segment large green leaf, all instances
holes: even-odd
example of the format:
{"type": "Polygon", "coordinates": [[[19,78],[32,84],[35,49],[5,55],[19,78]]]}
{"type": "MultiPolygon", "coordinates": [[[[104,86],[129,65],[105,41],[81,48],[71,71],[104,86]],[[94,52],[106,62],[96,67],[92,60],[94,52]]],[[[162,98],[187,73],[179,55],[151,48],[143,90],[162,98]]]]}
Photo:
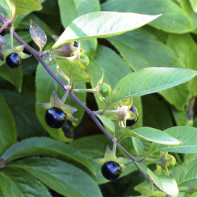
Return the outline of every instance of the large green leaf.
{"type": "MultiPolygon", "coordinates": [[[[39,64],[37,68],[36,77],[36,100],[41,103],[48,103],[53,90],[57,91],[58,97],[60,94],[62,98],[65,92],[47,72],[43,67],[43,66],[39,64]]],[[[56,139],[63,141],[68,141],[68,140],[64,135],[63,131],[60,129],[55,129],[51,128],[46,124],[45,120],[45,116],[46,110],[41,107],[37,104],[36,105],[36,113],[38,118],[42,125],[49,134],[56,139]]],[[[73,114],[78,120],[77,122],[73,122],[75,125],[79,123],[83,117],[84,111],[75,101],[69,97],[66,101],[66,104],[70,105],[78,109],[78,111],[73,114]]],[[[76,92],[76,94],[80,100],[84,103],[85,103],[86,99],[86,94],[82,93],[78,94],[76,92]]],[[[57,73],[56,69],[56,65],[54,65],[50,67],[54,73],[57,73]]],[[[78,84],[81,85],[77,88],[84,88],[84,84],[78,84]]]]}
{"type": "Polygon", "coordinates": [[[89,169],[93,171],[89,160],[85,158],[84,158],[83,154],[84,153],[80,154],[80,150],[78,150],[78,154],[76,156],[76,150],[64,143],[47,137],[33,137],[35,138],[31,138],[24,140],[23,140],[13,145],[6,150],[1,157],[1,159],[7,158],[6,159],[8,163],[9,163],[13,161],[14,160],[23,158],[29,156],[36,156],[40,155],[47,156],[60,157],[77,162],[85,166],[89,169]]]}
{"type": "MultiPolygon", "coordinates": [[[[100,11],[100,7],[99,0],[69,0],[65,1],[63,0],[59,0],[58,2],[60,14],[61,21],[64,28],[65,28],[76,18],[82,15],[89,13],[89,12],[100,11]]],[[[81,43],[84,50],[86,54],[92,57],[93,57],[96,51],[97,45],[97,40],[95,39],[89,39],[91,40],[82,41],[81,43]]]]}
{"type": "Polygon", "coordinates": [[[197,140],[196,142],[197,134],[197,128],[186,126],[178,126],[176,127],[172,127],[168,129],[167,128],[164,132],[174,137],[183,143],[179,146],[174,146],[166,147],[161,146],[160,149],[160,150],[164,151],[180,153],[197,153],[197,140]]]}
{"type": "Polygon", "coordinates": [[[148,68],[142,69],[136,72],[134,72],[126,76],[122,79],[119,82],[116,86],[112,93],[110,98],[109,99],[108,103],[112,103],[118,100],[131,97],[140,96],[160,91],[176,86],[185,82],[191,79],[197,75],[197,72],[192,70],[186,69],[173,68],[157,67],[150,68],[152,67],[148,68]]]}
{"type": "Polygon", "coordinates": [[[16,142],[16,128],[15,121],[12,114],[10,109],[7,104],[2,95],[0,93],[0,145],[0,155],[4,152],[6,148],[7,148],[11,145],[16,142]]]}
{"type": "Polygon", "coordinates": [[[141,163],[138,163],[136,164],[140,170],[149,180],[150,181],[154,183],[160,190],[169,195],[172,197],[177,197],[179,192],[179,190],[177,184],[175,180],[169,176],[159,176],[155,174],[147,167],[141,163]]]}
{"type": "Polygon", "coordinates": [[[180,141],[164,132],[161,131],[153,128],[147,127],[140,127],[142,128],[133,129],[135,130],[130,130],[126,128],[122,128],[122,136],[125,137],[135,137],[152,142],[161,144],[174,145],[180,145],[181,143],[180,141]]]}
{"type": "Polygon", "coordinates": [[[135,29],[152,21],[160,16],[161,15],[142,15],[134,13],[129,13],[107,12],[92,12],[87,14],[86,14],[79,17],[72,22],[65,30],[54,45],[53,48],[56,48],[61,45],[65,43],[70,41],[79,39],[81,40],[93,38],[103,38],[123,33],[127,31],[135,29]],[[128,18],[132,19],[133,20],[128,20],[128,18]],[[107,18],[107,23],[106,21],[107,18]]]}
{"type": "Polygon", "coordinates": [[[11,10],[15,12],[14,14],[17,15],[27,13],[34,11],[38,11],[42,9],[42,5],[40,4],[38,0],[27,0],[29,1],[23,0],[6,0],[8,4],[9,5],[11,10]]]}
{"type": "Polygon", "coordinates": [[[164,44],[160,41],[155,36],[144,29],[140,28],[130,32],[126,32],[125,34],[117,36],[114,36],[108,39],[120,53],[122,57],[126,60],[131,68],[136,71],[142,68],[151,67],[180,67],[181,63],[181,62],[171,48],[164,44]]]}
{"type": "MultiPolygon", "coordinates": [[[[30,174],[20,169],[16,168],[6,167],[7,168],[3,169],[3,173],[8,176],[11,180],[21,192],[23,195],[20,196],[29,197],[33,197],[31,196],[38,197],[43,196],[47,197],[51,197],[51,195],[45,186],[34,177],[30,174]]],[[[14,188],[9,188],[11,191],[15,189],[15,187],[11,186],[14,188]]],[[[15,196],[14,194],[13,196],[15,196]]]]}
{"type": "Polygon", "coordinates": [[[175,180],[176,180],[179,187],[187,187],[188,189],[194,187],[196,187],[197,183],[197,160],[193,160],[195,161],[185,162],[182,164],[173,168],[170,172],[170,173],[175,180]]]}
{"type": "Polygon", "coordinates": [[[192,30],[192,25],[190,20],[186,13],[175,3],[171,0],[167,0],[163,1],[159,0],[136,0],[138,1],[123,0],[121,1],[121,5],[119,0],[111,0],[107,2],[102,4],[102,10],[107,11],[129,12],[132,12],[144,14],[162,14],[162,17],[161,17],[157,20],[151,23],[150,25],[158,29],[160,29],[164,31],[175,33],[183,33],[188,32],[192,30]]]}
{"type": "Polygon", "coordinates": [[[11,164],[11,166],[20,168],[24,170],[25,170],[38,179],[46,185],[55,191],[63,195],[67,196],[90,197],[94,196],[97,197],[101,197],[102,195],[99,189],[99,188],[92,178],[91,179],[88,175],[78,168],[73,166],[70,164],[51,158],[40,157],[36,158],[31,158],[25,159],[18,161],[13,164],[11,164]]]}

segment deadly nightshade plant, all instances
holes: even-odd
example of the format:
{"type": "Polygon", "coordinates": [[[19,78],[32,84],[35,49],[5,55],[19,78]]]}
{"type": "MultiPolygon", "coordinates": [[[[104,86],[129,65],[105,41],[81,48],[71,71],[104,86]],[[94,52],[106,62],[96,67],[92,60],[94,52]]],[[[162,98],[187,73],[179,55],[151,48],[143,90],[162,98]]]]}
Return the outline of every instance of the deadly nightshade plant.
{"type": "MultiPolygon", "coordinates": [[[[89,58],[85,56],[81,47],[79,40],[91,38],[104,38],[114,35],[118,35],[127,31],[132,30],[150,22],[161,15],[143,15],[132,13],[104,12],[92,12],[75,19],[66,29],[60,37],[56,37],[56,42],[50,51],[43,51],[47,40],[43,30],[31,21],[30,33],[34,41],[40,48],[39,52],[33,49],[27,44],[13,31],[12,26],[15,16],[24,11],[17,7],[16,1],[8,1],[12,6],[13,12],[9,21],[0,15],[0,20],[3,24],[11,33],[11,41],[13,37],[21,44],[20,50],[12,48],[13,51],[1,49],[1,53],[4,57],[12,53],[19,54],[22,59],[25,54],[21,51],[25,48],[38,59],[47,71],[54,79],[65,91],[65,94],[61,100],[53,90],[49,103],[37,103],[46,110],[45,115],[46,124],[52,128],[61,128],[65,130],[66,119],[74,122],[78,120],[72,115],[78,110],[74,107],[65,103],[68,96],[69,95],[85,110],[106,136],[113,144],[112,150],[107,147],[104,158],[94,159],[97,163],[101,164],[101,173],[109,180],[116,180],[126,168],[124,164],[133,162],[149,182],[154,184],[158,189],[168,194],[167,188],[162,188],[152,172],[141,164],[147,158],[135,158],[124,148],[120,144],[121,139],[116,136],[116,131],[113,127],[116,120],[119,123],[116,129],[123,128],[137,122],[138,116],[137,108],[133,104],[133,97],[163,90],[185,82],[195,76],[197,72],[176,69],[173,71],[178,73],[179,78],[175,78],[172,69],[167,68],[157,69],[153,68],[150,72],[153,79],[156,72],[156,76],[161,76],[166,73],[164,84],[154,83],[149,79],[147,85],[152,85],[151,90],[147,91],[146,86],[137,88],[132,87],[137,91],[133,93],[130,86],[126,88],[121,84],[122,80],[117,85],[111,93],[111,86],[104,82],[104,74],[98,81],[96,87],[91,89],[77,89],[75,84],[82,82],[91,82],[91,78],[86,68],[89,63],[89,58]],[[73,92],[91,92],[97,94],[105,108],[95,112],[86,107],[76,96],[73,92]],[[105,116],[105,123],[110,125],[114,133],[110,134],[100,123],[97,119],[97,114],[105,116]],[[59,59],[68,60],[71,66],[63,70],[60,62],[58,62],[59,59]],[[48,66],[57,63],[57,70],[62,78],[61,78],[48,66]],[[116,146],[124,153],[125,157],[117,157],[116,154],[116,146]],[[80,81],[74,81],[81,73],[86,77],[80,81]],[[103,21],[109,18],[110,26],[106,26],[103,21]],[[80,64],[74,64],[82,61],[85,67],[80,64]],[[44,59],[51,62],[47,65],[44,59]],[[128,17],[134,19],[128,21],[128,17]],[[79,72],[74,73],[75,69],[79,72]],[[122,27],[118,24],[124,24],[122,27]],[[107,109],[111,107],[113,109],[107,109]],[[95,19],[96,21],[90,19],[95,19]],[[92,27],[90,32],[90,27],[92,27]],[[117,99],[115,99],[117,94],[117,99]]],[[[147,69],[142,69],[142,77],[140,80],[141,73],[134,72],[133,76],[141,82],[144,76],[147,76],[147,69]]],[[[176,139],[166,134],[170,139],[169,145],[180,143],[176,139]]],[[[169,167],[162,163],[160,158],[159,164],[163,167],[169,167]]],[[[38,1],[32,1],[37,5],[39,9],[38,1]]],[[[130,75],[125,77],[133,78],[130,75]]],[[[142,135],[143,140],[146,138],[142,135]]],[[[35,157],[32,161],[36,161],[35,157]]],[[[128,82],[133,82],[133,79],[128,82]]]]}

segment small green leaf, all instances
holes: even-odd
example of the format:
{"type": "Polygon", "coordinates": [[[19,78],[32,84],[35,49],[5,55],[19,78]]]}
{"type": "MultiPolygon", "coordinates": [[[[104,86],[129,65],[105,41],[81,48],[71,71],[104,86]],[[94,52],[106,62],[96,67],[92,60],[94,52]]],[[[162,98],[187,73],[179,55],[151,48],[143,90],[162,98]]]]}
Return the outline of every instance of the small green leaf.
{"type": "Polygon", "coordinates": [[[67,42],[79,39],[81,40],[93,38],[103,38],[119,34],[135,29],[152,21],[159,17],[161,15],[144,15],[133,13],[129,13],[107,12],[92,12],[87,14],[86,14],[79,17],[72,22],[65,30],[54,45],[53,48],[56,48],[61,45],[67,42]],[[128,20],[128,18],[132,19],[133,20],[128,20]],[[107,22],[106,24],[106,20],[107,18],[107,22]]]}
{"type": "Polygon", "coordinates": [[[40,49],[41,52],[46,44],[47,40],[47,38],[45,32],[40,27],[33,23],[33,22],[31,19],[30,29],[29,29],[31,36],[33,40],[37,45],[40,49]]]}
{"type": "Polygon", "coordinates": [[[113,122],[108,118],[104,116],[100,115],[97,114],[97,116],[105,126],[113,132],[115,131],[115,126],[113,122]]]}
{"type": "Polygon", "coordinates": [[[141,163],[136,163],[136,165],[144,175],[146,175],[150,181],[154,183],[160,190],[169,195],[173,197],[177,197],[179,192],[179,190],[176,181],[172,178],[168,176],[163,176],[163,175],[158,176],[155,174],[147,167],[141,163]]]}
{"type": "Polygon", "coordinates": [[[135,130],[130,130],[126,128],[122,128],[123,134],[122,132],[122,136],[135,137],[137,137],[144,140],[150,141],[155,143],[171,145],[180,145],[181,143],[182,142],[173,137],[169,135],[164,132],[153,128],[147,127],[140,127],[142,128],[133,129],[135,130]]]}
{"type": "Polygon", "coordinates": [[[40,4],[38,0],[27,0],[29,1],[23,0],[6,0],[9,6],[12,11],[12,14],[16,16],[17,15],[18,15],[31,12],[34,11],[38,11],[42,9],[42,5],[40,4]]]}
{"type": "Polygon", "coordinates": [[[0,145],[1,143],[0,150],[0,155],[4,152],[6,148],[7,148],[11,145],[16,142],[16,128],[15,121],[11,112],[11,111],[8,106],[2,95],[0,93],[0,145]]]}
{"type": "Polygon", "coordinates": [[[174,137],[183,143],[179,146],[169,146],[171,147],[161,146],[160,149],[162,151],[172,152],[181,153],[197,153],[197,128],[186,126],[175,126],[177,127],[172,127],[163,131],[164,132],[174,137]]]}
{"type": "Polygon", "coordinates": [[[70,78],[71,82],[75,85],[80,82],[90,82],[90,78],[88,73],[86,69],[86,67],[82,62],[81,60],[73,60],[75,61],[64,59],[56,59],[56,62],[57,64],[66,75],[70,78]]]}
{"type": "Polygon", "coordinates": [[[155,67],[146,68],[130,74],[121,79],[114,89],[111,94],[111,98],[109,98],[108,104],[114,102],[118,100],[127,98],[131,97],[140,96],[164,90],[176,86],[185,82],[191,79],[197,75],[197,71],[186,69],[175,68],[155,67]]]}
{"type": "Polygon", "coordinates": [[[91,197],[93,196],[96,197],[100,197],[102,196],[101,192],[99,188],[92,178],[87,174],[78,168],[72,165],[62,161],[51,158],[48,158],[43,157],[39,158],[29,158],[18,161],[10,165],[11,166],[16,167],[22,169],[26,171],[38,179],[50,188],[55,191],[65,196],[91,197]]]}
{"type": "Polygon", "coordinates": [[[3,168],[3,173],[8,176],[11,180],[17,187],[17,188],[22,192],[23,196],[31,197],[30,196],[38,197],[43,196],[48,197],[52,197],[51,195],[45,186],[30,174],[20,169],[16,168],[12,168],[8,166],[4,170],[3,168]]]}

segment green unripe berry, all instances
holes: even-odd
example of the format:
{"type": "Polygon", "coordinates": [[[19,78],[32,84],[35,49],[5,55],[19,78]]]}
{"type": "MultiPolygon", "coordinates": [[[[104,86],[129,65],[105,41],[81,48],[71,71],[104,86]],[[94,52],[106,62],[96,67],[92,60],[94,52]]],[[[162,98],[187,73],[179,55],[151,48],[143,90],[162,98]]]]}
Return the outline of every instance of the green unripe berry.
{"type": "Polygon", "coordinates": [[[89,64],[89,60],[88,56],[84,54],[80,54],[80,59],[85,66],[88,66],[89,64]]]}
{"type": "Polygon", "coordinates": [[[104,97],[108,96],[111,92],[111,90],[112,90],[110,85],[106,83],[103,83],[102,89],[100,90],[100,94],[104,97]]]}

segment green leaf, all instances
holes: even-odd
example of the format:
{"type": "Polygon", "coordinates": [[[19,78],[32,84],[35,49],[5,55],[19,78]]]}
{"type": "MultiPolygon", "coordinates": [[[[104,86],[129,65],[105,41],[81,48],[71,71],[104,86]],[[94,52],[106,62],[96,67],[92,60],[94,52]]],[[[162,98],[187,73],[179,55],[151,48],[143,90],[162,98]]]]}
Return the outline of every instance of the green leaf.
{"type": "MultiPolygon", "coordinates": [[[[43,66],[39,64],[37,68],[36,77],[36,100],[41,103],[48,103],[50,100],[51,93],[55,90],[59,97],[60,94],[63,98],[63,96],[65,92],[47,72],[43,67],[43,66]]],[[[47,132],[54,138],[65,142],[69,140],[64,135],[63,131],[60,129],[55,129],[51,128],[46,124],[45,120],[45,116],[46,110],[38,105],[37,103],[36,106],[36,114],[38,118],[38,119],[47,132]]],[[[73,114],[75,118],[78,118],[78,122],[73,122],[74,125],[80,124],[79,123],[82,119],[84,112],[84,111],[72,98],[68,97],[66,101],[66,104],[70,105],[78,109],[78,111],[73,114]]],[[[76,94],[81,101],[85,104],[86,100],[86,94],[82,93],[78,94],[76,92],[76,94]]],[[[54,73],[57,73],[56,69],[56,65],[54,65],[50,67],[54,73]]],[[[79,84],[78,88],[84,88],[84,84],[82,83],[83,84],[79,84]]]]}
{"type": "Polygon", "coordinates": [[[11,145],[16,142],[16,128],[15,121],[11,112],[11,111],[8,106],[2,95],[0,93],[0,145],[1,143],[0,150],[0,155],[4,152],[6,148],[7,148],[11,145]]]}
{"type": "Polygon", "coordinates": [[[176,86],[185,82],[191,79],[197,75],[197,72],[192,70],[186,69],[175,68],[155,67],[151,68],[150,66],[150,68],[146,68],[130,74],[121,79],[114,89],[109,99],[108,104],[114,102],[118,100],[127,98],[131,97],[140,96],[160,91],[176,86]]]}
{"type": "Polygon", "coordinates": [[[42,9],[42,5],[40,4],[38,0],[28,0],[30,1],[22,0],[6,0],[9,6],[12,11],[13,16],[14,15],[18,15],[31,12],[34,11],[38,11],[42,9]]]}
{"type": "Polygon", "coordinates": [[[90,196],[101,197],[102,195],[99,189],[99,188],[92,178],[91,179],[88,175],[78,168],[73,166],[70,164],[52,158],[48,158],[43,157],[39,158],[31,158],[25,159],[18,161],[11,165],[11,166],[20,168],[26,171],[38,179],[46,185],[55,191],[62,195],[67,196],[73,196],[86,197],[90,196]]]}
{"type": "MultiPolygon", "coordinates": [[[[23,195],[21,196],[29,197],[33,197],[31,196],[38,197],[43,196],[47,197],[51,197],[51,195],[45,186],[30,174],[20,169],[16,168],[6,167],[7,168],[3,169],[3,173],[8,176],[11,180],[21,192],[23,195]]],[[[12,188],[10,188],[11,190],[12,190],[12,188]]],[[[13,191],[14,189],[13,187],[13,191]]]]}
{"type": "Polygon", "coordinates": [[[88,73],[86,69],[86,66],[81,62],[83,61],[77,60],[73,60],[75,61],[64,59],[56,59],[56,62],[57,64],[66,75],[70,78],[71,82],[75,85],[80,82],[90,82],[90,78],[88,73]]]}
{"type": "Polygon", "coordinates": [[[32,38],[32,40],[36,43],[40,50],[41,52],[46,44],[47,40],[47,39],[46,35],[43,29],[36,25],[36,23],[35,25],[31,19],[30,24],[30,29],[29,27],[30,34],[32,38]]]}
{"type": "Polygon", "coordinates": [[[168,147],[162,146],[161,145],[160,150],[169,152],[184,153],[197,153],[197,140],[196,142],[197,134],[197,128],[186,126],[178,126],[176,127],[172,127],[168,129],[167,128],[164,132],[174,137],[183,143],[179,146],[173,146],[168,147]]]}
{"type": "Polygon", "coordinates": [[[151,67],[180,67],[181,63],[181,62],[171,48],[160,41],[154,35],[142,28],[129,32],[128,32],[122,35],[116,36],[109,38],[108,39],[120,53],[121,55],[129,65],[134,71],[138,70],[142,68],[151,67]]]}
{"type": "Polygon", "coordinates": [[[104,116],[100,115],[97,114],[97,116],[105,126],[113,132],[115,131],[115,126],[113,122],[108,118],[104,116]]]}
{"type": "Polygon", "coordinates": [[[22,191],[20,191],[20,190],[16,185],[7,175],[2,172],[0,172],[0,186],[3,196],[10,197],[22,197],[23,195],[22,191]]]}
{"type": "Polygon", "coordinates": [[[137,166],[143,174],[147,176],[149,180],[153,182],[160,190],[173,197],[177,197],[179,192],[179,190],[176,181],[172,178],[168,176],[164,176],[162,175],[158,176],[155,174],[147,167],[141,163],[136,163],[137,166]]]}
{"type": "Polygon", "coordinates": [[[142,15],[134,13],[128,13],[108,12],[92,12],[81,16],[76,19],[68,26],[60,37],[54,45],[53,48],[56,48],[61,45],[67,42],[79,39],[81,40],[93,38],[105,38],[111,36],[120,34],[125,32],[131,30],[135,29],[152,21],[160,16],[161,15],[152,15],[154,16],[146,15],[142,15]],[[132,20],[128,20],[128,18],[132,18],[132,20]],[[106,18],[107,20],[108,18],[107,23],[106,22],[106,18]]]}
{"type": "Polygon", "coordinates": [[[85,166],[92,171],[93,171],[92,167],[90,163],[89,159],[84,158],[83,154],[80,154],[80,150],[78,150],[78,154],[76,157],[75,154],[76,150],[64,143],[47,137],[33,137],[35,138],[31,138],[23,140],[13,145],[5,151],[1,158],[2,159],[6,158],[6,161],[9,163],[13,161],[14,160],[20,159],[29,156],[42,156],[40,155],[47,156],[59,157],[63,158],[77,162],[85,166]]]}
{"type": "MultiPolygon", "coordinates": [[[[69,0],[65,1],[63,0],[59,0],[58,2],[60,14],[61,21],[64,28],[65,28],[76,18],[82,15],[89,13],[89,12],[100,11],[100,7],[99,0],[88,0],[84,1],[78,0],[69,0]]],[[[93,57],[96,51],[97,45],[97,40],[95,39],[89,39],[91,40],[82,41],[81,43],[83,48],[85,52],[89,57],[93,57]]]]}
{"type": "Polygon", "coordinates": [[[138,138],[136,137],[132,137],[132,140],[133,146],[138,157],[141,156],[143,156],[144,152],[144,145],[142,141],[138,138]]]}
{"type": "Polygon", "coordinates": [[[187,187],[188,189],[194,187],[196,187],[197,183],[197,160],[193,160],[195,161],[185,162],[180,165],[173,168],[170,172],[170,173],[175,180],[176,180],[179,187],[187,187]]]}
{"type": "Polygon", "coordinates": [[[120,1],[118,0],[112,0],[102,4],[102,10],[107,11],[128,12],[133,12],[143,14],[147,14],[151,15],[162,14],[162,15],[159,19],[154,21],[150,23],[150,25],[158,29],[160,29],[164,31],[175,33],[181,33],[190,32],[192,29],[192,25],[190,20],[186,13],[175,3],[171,0],[167,0],[163,1],[159,0],[149,0],[147,4],[147,0],[129,1],[131,0],[122,0],[121,3],[122,6],[120,6],[120,1]]]}
{"type": "Polygon", "coordinates": [[[180,141],[164,132],[153,128],[147,127],[140,127],[142,128],[133,129],[135,130],[130,130],[126,128],[122,128],[122,136],[133,137],[137,137],[141,139],[156,143],[162,144],[173,145],[180,145],[181,143],[180,141]]]}

